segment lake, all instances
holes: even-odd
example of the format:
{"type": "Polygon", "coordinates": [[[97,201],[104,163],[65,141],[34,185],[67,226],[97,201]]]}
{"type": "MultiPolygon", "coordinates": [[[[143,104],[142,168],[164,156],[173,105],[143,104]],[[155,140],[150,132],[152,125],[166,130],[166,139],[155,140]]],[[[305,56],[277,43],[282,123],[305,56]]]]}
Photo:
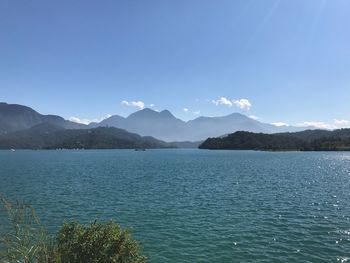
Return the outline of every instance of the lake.
{"type": "Polygon", "coordinates": [[[0,193],[12,199],[25,200],[33,205],[44,223],[53,234],[65,220],[77,219],[85,224],[98,219],[105,220],[114,219],[124,227],[131,227],[133,236],[140,242],[150,262],[158,263],[175,262],[346,262],[350,257],[350,153],[336,152],[265,152],[243,151],[218,151],[170,149],[142,151],[122,150],[38,151],[0,151],[0,193]]]}

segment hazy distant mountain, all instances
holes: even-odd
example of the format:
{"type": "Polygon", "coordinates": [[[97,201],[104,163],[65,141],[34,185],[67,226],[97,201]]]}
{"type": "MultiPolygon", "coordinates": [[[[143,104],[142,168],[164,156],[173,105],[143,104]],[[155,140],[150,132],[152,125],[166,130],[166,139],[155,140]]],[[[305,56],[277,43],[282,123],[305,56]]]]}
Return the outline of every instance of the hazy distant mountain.
{"type": "Polygon", "coordinates": [[[88,129],[67,129],[48,123],[42,123],[28,129],[6,134],[0,135],[0,149],[55,149],[59,148],[70,149],[123,149],[146,148],[144,149],[155,148],[167,148],[173,146],[169,144],[151,137],[142,137],[136,134],[127,132],[127,131],[113,127],[109,128],[103,127],[88,129]]]}
{"type": "MultiPolygon", "coordinates": [[[[232,133],[236,131],[244,131],[270,133],[287,132],[294,132],[307,129],[288,126],[279,127],[257,121],[242,114],[236,113],[221,117],[199,117],[193,120],[185,122],[177,118],[167,110],[159,112],[147,108],[136,112],[125,118],[121,116],[114,115],[98,123],[92,123],[88,125],[80,124],[66,120],[59,116],[53,115],[43,115],[28,107],[15,104],[0,103],[0,134],[4,134],[28,129],[42,123],[48,123],[64,129],[83,129],[101,127],[114,127],[122,129],[145,136],[151,136],[169,142],[177,142],[177,145],[181,145],[181,142],[197,142],[202,141],[210,137],[216,137],[232,133]]],[[[192,145],[187,143],[185,145],[192,145]]]]}
{"type": "Polygon", "coordinates": [[[186,122],[176,118],[167,110],[159,112],[146,108],[130,115],[126,118],[116,115],[110,117],[97,124],[93,124],[92,127],[103,126],[117,127],[120,128],[143,135],[153,136],[165,141],[200,141],[210,137],[215,137],[231,133],[237,131],[244,131],[257,132],[272,133],[303,130],[306,128],[300,128],[287,126],[279,127],[269,124],[263,123],[248,117],[242,114],[236,113],[221,117],[200,117],[190,121],[186,122]]]}
{"type": "Polygon", "coordinates": [[[125,124],[125,118],[118,115],[113,115],[107,119],[103,120],[99,123],[90,123],[89,126],[95,127],[104,126],[119,127],[123,127],[125,124]]]}
{"type": "Polygon", "coordinates": [[[27,129],[32,127],[41,123],[49,123],[62,128],[71,129],[84,128],[85,125],[79,124],[65,120],[61,117],[54,115],[43,115],[28,107],[16,104],[0,103],[0,134],[8,133],[21,130],[27,129]]]}
{"type": "Polygon", "coordinates": [[[186,122],[176,118],[167,110],[159,112],[147,108],[136,112],[130,115],[126,118],[116,115],[110,117],[97,124],[93,124],[93,126],[101,126],[116,127],[124,129],[141,135],[148,136],[152,136],[156,138],[167,141],[173,141],[182,140],[182,138],[186,138],[186,132],[187,134],[186,126],[187,128],[186,122]]]}
{"type": "Polygon", "coordinates": [[[239,113],[234,113],[229,115],[221,117],[200,117],[188,122],[189,129],[191,133],[193,139],[189,139],[192,140],[198,138],[205,139],[205,138],[218,136],[240,130],[246,131],[257,132],[269,132],[267,133],[275,132],[277,127],[259,122],[239,113]]]}

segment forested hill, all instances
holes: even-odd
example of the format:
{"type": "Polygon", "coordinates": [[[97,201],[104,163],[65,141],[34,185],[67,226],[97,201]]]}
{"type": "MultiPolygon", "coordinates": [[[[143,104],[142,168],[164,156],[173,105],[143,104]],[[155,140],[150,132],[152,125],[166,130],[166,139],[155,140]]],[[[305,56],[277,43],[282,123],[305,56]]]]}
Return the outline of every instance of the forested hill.
{"type": "Polygon", "coordinates": [[[201,149],[219,149],[242,150],[255,150],[278,151],[287,151],[291,150],[302,151],[346,151],[350,150],[350,129],[341,129],[332,131],[318,130],[310,130],[293,133],[285,133],[269,134],[245,132],[241,131],[230,134],[224,137],[214,138],[209,138],[202,143],[199,147],[201,149]]]}
{"type": "Polygon", "coordinates": [[[116,128],[110,128],[102,127],[91,129],[66,129],[47,123],[42,123],[29,129],[6,134],[4,135],[0,135],[0,149],[77,149],[122,149],[145,148],[165,148],[172,147],[172,145],[156,139],[152,137],[145,137],[116,128]]]}

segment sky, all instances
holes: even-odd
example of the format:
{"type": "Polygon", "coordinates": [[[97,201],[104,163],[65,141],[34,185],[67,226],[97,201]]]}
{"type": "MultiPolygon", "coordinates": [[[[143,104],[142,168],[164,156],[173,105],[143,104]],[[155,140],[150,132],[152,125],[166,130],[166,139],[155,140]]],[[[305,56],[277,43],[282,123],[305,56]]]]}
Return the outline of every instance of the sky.
{"type": "Polygon", "coordinates": [[[350,126],[350,0],[178,0],[160,1],[72,0],[49,1],[45,0],[0,0],[0,101],[27,105],[44,114],[56,114],[68,119],[84,122],[99,120],[113,114],[125,116],[137,110],[147,107],[157,110],[169,109],[176,117],[187,120],[202,116],[219,116],[239,112],[268,123],[296,125],[313,125],[332,128],[350,126]]]}

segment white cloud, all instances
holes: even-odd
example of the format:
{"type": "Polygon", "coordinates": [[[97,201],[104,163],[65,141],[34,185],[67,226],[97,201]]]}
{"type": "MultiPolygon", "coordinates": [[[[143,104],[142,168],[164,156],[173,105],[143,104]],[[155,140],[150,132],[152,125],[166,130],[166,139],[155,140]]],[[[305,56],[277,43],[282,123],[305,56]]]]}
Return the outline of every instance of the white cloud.
{"type": "Polygon", "coordinates": [[[93,122],[96,122],[97,123],[112,116],[113,115],[107,114],[106,116],[99,118],[91,119],[75,117],[73,116],[69,118],[69,121],[75,122],[76,123],[83,124],[87,125],[93,122]]]}
{"type": "Polygon", "coordinates": [[[317,121],[304,121],[304,122],[297,124],[297,126],[302,127],[314,127],[320,129],[336,129],[337,127],[335,125],[326,123],[325,122],[317,121]]]}
{"type": "Polygon", "coordinates": [[[332,129],[349,128],[350,126],[350,120],[340,119],[333,119],[333,121],[332,123],[328,123],[320,121],[305,121],[301,123],[297,124],[297,126],[302,127],[307,127],[309,126],[314,127],[320,129],[332,129]]]}
{"type": "Polygon", "coordinates": [[[140,108],[138,109],[143,109],[145,107],[145,103],[141,101],[134,101],[132,102],[131,102],[133,106],[140,108]]]}
{"type": "Polygon", "coordinates": [[[155,107],[155,104],[150,104],[147,106],[151,108],[155,107]]]}
{"type": "Polygon", "coordinates": [[[121,103],[127,106],[129,106],[130,105],[128,101],[124,100],[121,102],[121,103]]]}
{"type": "Polygon", "coordinates": [[[260,118],[256,116],[252,115],[251,115],[248,117],[254,120],[259,120],[260,118]]]}
{"type": "Polygon", "coordinates": [[[217,100],[212,100],[212,104],[213,103],[218,106],[219,105],[226,105],[230,107],[233,105],[231,100],[228,99],[224,97],[221,97],[217,100]]]}
{"type": "Polygon", "coordinates": [[[289,126],[289,124],[284,122],[275,122],[270,124],[277,126],[278,127],[289,126]]]}
{"type": "Polygon", "coordinates": [[[337,126],[339,128],[345,128],[350,127],[350,122],[349,120],[339,119],[334,119],[333,121],[336,127],[337,126]]]}
{"type": "Polygon", "coordinates": [[[218,106],[219,105],[224,105],[230,107],[231,107],[234,105],[243,110],[250,110],[250,109],[252,105],[248,99],[239,99],[233,100],[235,99],[229,99],[225,97],[221,97],[217,100],[211,100],[212,103],[218,106]]]}
{"type": "MultiPolygon", "coordinates": [[[[142,110],[143,109],[145,108],[145,103],[142,101],[130,101],[130,102],[125,100],[124,99],[121,103],[126,106],[135,107],[136,107],[142,110]]],[[[153,104],[151,104],[149,105],[154,105],[150,107],[153,107],[155,105],[153,104]]]]}
{"type": "Polygon", "coordinates": [[[193,114],[195,115],[199,115],[200,114],[200,110],[196,111],[194,111],[193,114]]]}
{"type": "Polygon", "coordinates": [[[70,121],[81,124],[89,124],[91,121],[88,119],[83,119],[76,117],[73,116],[69,118],[69,122],[70,121]]]}
{"type": "Polygon", "coordinates": [[[188,112],[190,110],[187,108],[183,108],[184,113],[185,112],[188,112]]]}
{"type": "Polygon", "coordinates": [[[251,107],[252,106],[249,100],[247,99],[241,99],[237,100],[234,100],[233,103],[238,107],[243,110],[249,110],[251,107]]]}

